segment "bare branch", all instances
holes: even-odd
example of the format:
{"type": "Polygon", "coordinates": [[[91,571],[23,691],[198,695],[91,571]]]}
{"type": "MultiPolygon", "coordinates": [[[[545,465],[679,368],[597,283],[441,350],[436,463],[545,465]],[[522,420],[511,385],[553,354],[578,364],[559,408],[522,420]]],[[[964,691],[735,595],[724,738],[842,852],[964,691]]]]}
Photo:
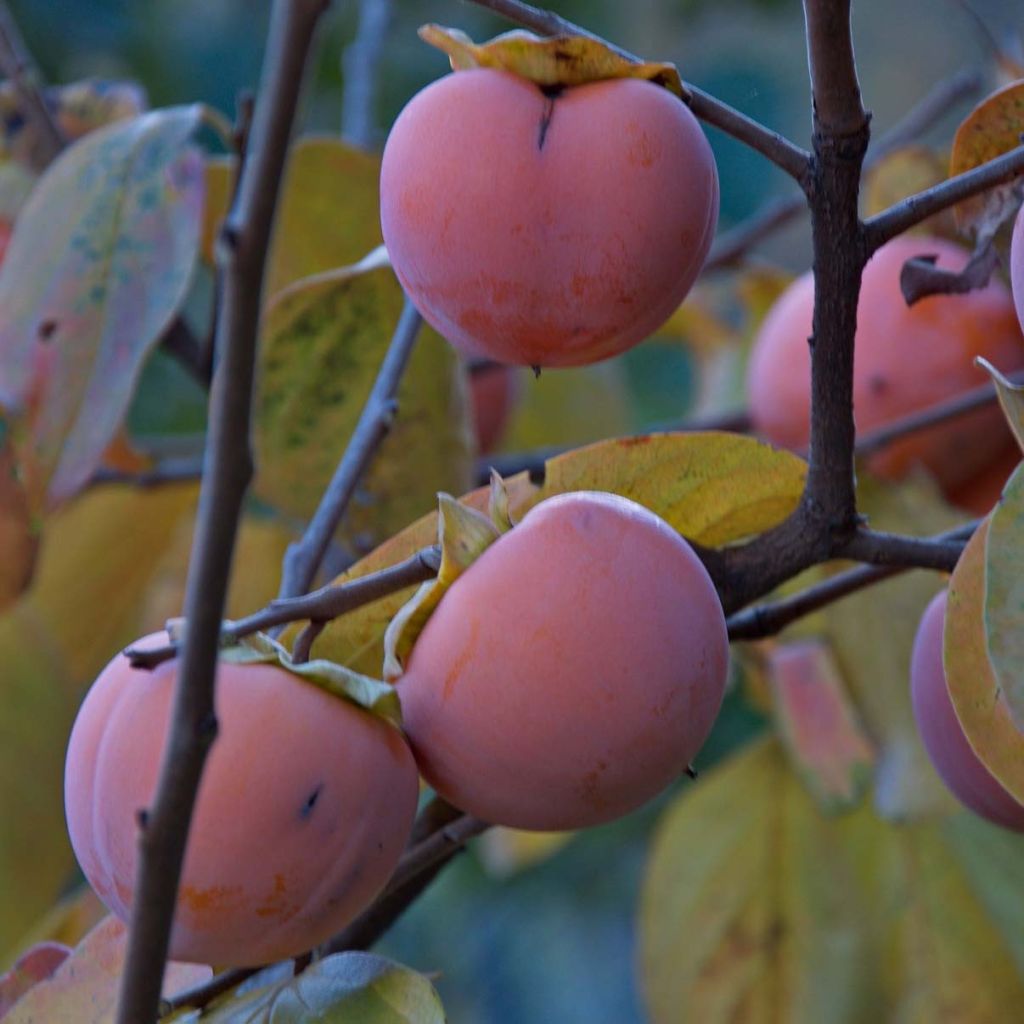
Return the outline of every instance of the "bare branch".
{"type": "Polygon", "coordinates": [[[966,199],[971,198],[999,185],[1005,184],[1024,173],[1024,145],[989,162],[907,198],[864,222],[868,252],[873,252],[889,241],[930,217],[947,209],[966,199]]]}
{"type": "MultiPolygon", "coordinates": [[[[907,571],[910,567],[902,565],[861,565],[835,575],[798,593],[768,604],[752,607],[731,616],[728,621],[729,636],[731,641],[760,639],[778,634],[788,625],[842,598],[881,581],[907,571]]],[[[930,538],[932,542],[944,543],[968,540],[978,526],[978,520],[930,538]]]]}
{"type": "Polygon", "coordinates": [[[40,88],[41,77],[28,50],[6,3],[0,3],[0,71],[12,83],[20,102],[21,112],[28,124],[34,132],[36,145],[32,147],[32,156],[37,170],[42,170],[60,154],[67,142],[40,88]]]}
{"type": "Polygon", "coordinates": [[[375,452],[390,430],[396,411],[396,394],[423,321],[413,304],[407,299],[398,325],[359,420],[337,469],[302,539],[289,547],[285,555],[280,596],[286,598],[303,594],[309,589],[348,505],[375,452]]]}
{"type": "Polygon", "coordinates": [[[919,538],[861,529],[849,540],[837,548],[836,556],[875,565],[933,569],[946,572],[952,571],[962,552],[964,542],[957,540],[919,538]]]}
{"type": "Polygon", "coordinates": [[[777,199],[764,206],[761,210],[736,227],[716,239],[703,269],[705,273],[733,267],[746,255],[749,250],[803,213],[807,209],[806,198],[800,194],[777,199]]]}
{"type": "MultiPolygon", "coordinates": [[[[758,152],[792,177],[803,187],[808,174],[810,154],[787,139],[699,89],[687,83],[685,87],[689,94],[687,102],[695,116],[719,129],[758,152]]],[[[552,36],[567,35],[585,36],[597,40],[625,59],[634,62],[641,62],[640,58],[552,12],[514,0],[466,0],[489,9],[515,23],[525,26],[540,34],[552,36]]]]}
{"type": "Polygon", "coordinates": [[[216,736],[214,685],[221,622],[241,506],[252,472],[249,431],[257,333],[264,268],[276,202],[304,70],[315,29],[327,0],[277,0],[273,6],[263,78],[253,129],[253,149],[242,176],[237,202],[222,231],[221,264],[224,288],[218,331],[218,363],[211,400],[211,426],[207,442],[207,463],[185,599],[185,613],[189,624],[154,801],[139,830],[139,861],[128,946],[116,1018],[118,1024],[147,1024],[156,1020],[170,932],[189,826],[206,756],[216,736]]]}
{"type": "Polygon", "coordinates": [[[342,136],[348,141],[360,147],[369,148],[376,142],[375,103],[377,88],[377,75],[383,43],[392,15],[392,0],[360,0],[358,27],[353,41],[344,51],[342,59],[343,88],[342,136]]]}

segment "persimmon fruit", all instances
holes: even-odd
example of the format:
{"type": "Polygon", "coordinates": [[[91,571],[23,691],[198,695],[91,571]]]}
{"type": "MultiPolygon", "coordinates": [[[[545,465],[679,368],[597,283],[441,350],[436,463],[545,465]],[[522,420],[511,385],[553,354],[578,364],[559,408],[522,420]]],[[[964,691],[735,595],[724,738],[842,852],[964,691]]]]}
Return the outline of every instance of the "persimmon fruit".
{"type": "Polygon", "coordinates": [[[382,232],[395,272],[426,320],[464,354],[508,364],[553,367],[583,365],[618,354],[652,334],[683,300],[701,270],[718,221],[718,175],[710,146],[690,110],[665,88],[637,79],[606,80],[550,91],[510,72],[478,68],[459,71],[435,81],[414,97],[395,121],[384,151],[380,185],[382,232]]]}
{"type": "Polygon", "coordinates": [[[929,604],[922,616],[914,642],[911,663],[911,691],[913,710],[919,733],[931,760],[946,786],[961,803],[977,814],[996,824],[1018,831],[1024,831],[1024,808],[991,774],[973,750],[960,724],[948,690],[943,664],[943,631],[948,592],[944,588],[929,604]]]}
{"type": "Polygon", "coordinates": [[[546,499],[528,512],[520,524],[494,542],[447,591],[416,641],[398,686],[404,726],[425,779],[448,801],[492,823],[537,830],[573,829],[608,821],[635,809],[681,775],[704,742],[719,711],[728,670],[727,632],[721,604],[708,573],[690,546],[664,521],[636,502],[607,493],[575,492],[546,499]]]}
{"type": "MultiPolygon", "coordinates": [[[[173,959],[223,965],[256,965],[299,954],[327,939],[365,907],[388,880],[408,839],[418,797],[418,774],[409,748],[399,731],[382,719],[273,665],[221,663],[218,669],[217,704],[219,731],[202,779],[188,841],[170,947],[173,959]]],[[[100,674],[81,707],[70,738],[65,771],[66,816],[73,847],[86,878],[109,909],[124,920],[129,918],[137,866],[137,813],[151,804],[168,726],[177,661],[166,661],[152,671],[132,668],[126,656],[118,655],[100,674]]],[[[140,644],[166,642],[166,634],[153,634],[140,644]]]]}
{"type": "MultiPolygon", "coordinates": [[[[931,295],[908,308],[900,290],[900,272],[907,259],[924,254],[938,254],[938,265],[958,271],[967,262],[967,253],[943,239],[908,237],[895,239],[876,252],[865,268],[857,315],[853,394],[857,431],[864,433],[986,382],[972,361],[982,354],[1006,373],[1024,366],[1024,345],[1009,291],[998,281],[965,295],[931,295]]],[[[814,292],[813,275],[805,273],[782,294],[761,325],[748,363],[747,388],[751,417],[756,431],[773,443],[796,450],[806,449],[809,441],[810,387],[809,337],[811,333],[814,292]]],[[[898,440],[868,460],[869,469],[886,479],[901,479],[916,466],[926,467],[946,489],[969,481],[1002,455],[1011,436],[1000,412],[992,406],[898,440]]]]}
{"type": "Polygon", "coordinates": [[[1011,238],[1010,255],[1010,270],[1011,288],[1017,314],[1022,330],[1024,330],[1024,207],[1016,217],[1011,238]]]}
{"type": "Polygon", "coordinates": [[[521,384],[516,368],[489,362],[485,364],[471,367],[469,383],[471,417],[478,450],[482,455],[494,450],[501,441],[512,413],[519,399],[521,384]]]}

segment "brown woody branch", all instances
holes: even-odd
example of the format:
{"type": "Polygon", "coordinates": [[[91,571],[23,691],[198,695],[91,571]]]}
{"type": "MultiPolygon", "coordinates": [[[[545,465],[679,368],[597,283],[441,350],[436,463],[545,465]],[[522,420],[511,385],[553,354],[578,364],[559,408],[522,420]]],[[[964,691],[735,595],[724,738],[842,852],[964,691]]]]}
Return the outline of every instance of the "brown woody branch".
{"type": "MultiPolygon", "coordinates": [[[[787,139],[692,85],[683,83],[689,94],[685,100],[696,117],[716,127],[758,152],[792,177],[803,187],[806,181],[810,158],[810,154],[787,139]]],[[[598,41],[625,59],[635,63],[640,63],[642,59],[552,12],[515,0],[466,0],[493,11],[511,21],[543,35],[553,36],[570,35],[585,36],[598,41]]]]}
{"type": "Polygon", "coordinates": [[[280,598],[288,598],[304,594],[311,585],[332,539],[357,487],[375,452],[388,433],[397,410],[396,394],[423,321],[412,303],[406,300],[398,325],[361,415],[343,456],[301,541],[289,546],[284,561],[280,598]]]}
{"type": "Polygon", "coordinates": [[[326,0],[277,0],[273,6],[264,72],[255,116],[252,150],[242,175],[237,201],[222,230],[220,265],[224,288],[217,334],[219,362],[213,385],[207,459],[185,601],[188,628],[172,710],[170,729],[152,808],[140,818],[139,861],[128,946],[116,1017],[118,1024],[147,1024],[157,1018],[164,966],[189,826],[206,756],[215,738],[214,684],[221,621],[241,506],[252,472],[249,432],[258,322],[264,269],[276,202],[304,70],[316,26],[326,7],[326,0]]]}

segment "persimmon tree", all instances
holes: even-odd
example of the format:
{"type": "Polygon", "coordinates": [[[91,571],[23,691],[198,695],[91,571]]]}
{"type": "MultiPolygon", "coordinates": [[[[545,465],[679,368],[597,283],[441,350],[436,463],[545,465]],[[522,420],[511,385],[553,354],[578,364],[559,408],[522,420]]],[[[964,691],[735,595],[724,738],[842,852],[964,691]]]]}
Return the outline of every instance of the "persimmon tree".
{"type": "MultiPolygon", "coordinates": [[[[525,213],[514,272],[527,278],[543,257],[583,304],[541,326],[519,317],[525,364],[589,362],[637,341],[621,308],[642,301],[644,330],[691,345],[705,365],[792,318],[799,360],[758,351],[749,364],[754,411],[561,451],[504,452],[480,461],[470,429],[469,377],[495,367],[461,359],[402,292],[401,277],[429,319],[474,357],[476,336],[504,344],[513,321],[481,314],[472,282],[501,278],[503,245],[460,220],[459,245],[432,263],[441,180],[383,201],[396,267],[381,244],[377,156],[333,137],[294,138],[297,105],[327,0],[274,0],[261,85],[230,120],[203,105],[148,110],[134,86],[41,88],[9,17],[0,19],[0,63],[20,119],[4,154],[0,215],[11,234],[0,273],[0,401],[4,405],[0,643],[15,693],[35,687],[53,695],[38,749],[61,748],[84,685],[114,656],[83,713],[68,768],[71,831],[86,872],[128,927],[90,908],[80,901],[34,929],[33,945],[0,982],[0,1014],[11,1022],[302,1019],[443,1021],[439,996],[425,975],[367,952],[472,838],[507,824],[575,828],[626,812],[684,769],[720,702],[727,630],[737,687],[774,727],[674,795],[654,838],[640,908],[640,964],[651,1019],[733,1020],[767,1008],[783,1020],[1010,1019],[1024,994],[1021,838],[960,809],[930,764],[910,710],[911,647],[920,616],[950,571],[949,599],[931,605],[913,661],[973,773],[1000,795],[999,821],[1016,827],[1024,801],[1024,687],[1020,585],[1024,400],[1012,377],[1024,362],[1022,249],[1009,244],[1024,177],[1024,70],[1000,53],[1004,84],[963,121],[947,163],[918,140],[950,103],[977,85],[955,74],[888,136],[874,142],[857,75],[848,1],[804,0],[812,127],[806,150],[685,81],[671,65],[651,64],[553,13],[513,0],[472,0],[533,33],[478,45],[431,25],[456,67],[442,107],[491,67],[503,69],[489,102],[529,103],[509,121],[540,119],[538,147],[585,103],[560,99],[577,86],[620,96],[627,137],[631,95],[655,96],[658,115],[694,134],[697,207],[645,227],[640,240],[671,224],[665,252],[642,251],[616,278],[611,244],[592,280],[585,259],[610,219],[618,245],[632,224],[630,209],[588,209],[574,226],[583,249],[538,253],[527,213],[548,217],[536,181],[519,204],[503,193],[494,206],[525,213]],[[256,797],[299,793],[289,827],[313,820],[353,779],[325,742],[268,776],[227,720],[241,705],[253,731],[328,701],[358,735],[393,746],[407,793],[385,795],[389,855],[342,848],[331,866],[252,832],[253,877],[274,873],[281,903],[194,881],[197,862],[224,856],[215,837],[196,855],[195,833],[256,797]],[[203,454],[139,449],[126,423],[145,363],[172,359],[209,398],[203,454]],[[717,215],[717,177],[695,119],[740,141],[792,179],[794,195],[706,246],[717,215]],[[814,264],[794,301],[785,276],[746,262],[760,240],[806,210],[814,264]],[[246,671],[323,691],[261,720],[246,703],[246,671]],[[412,748],[443,796],[426,795],[395,867],[411,804],[411,758],[398,731],[406,672],[412,748]],[[488,660],[527,648],[528,700],[487,692],[488,660]],[[318,924],[308,947],[278,964],[251,963],[296,945],[285,898],[291,885],[318,924]],[[566,744],[543,733],[514,765],[516,716],[550,717],[566,744]],[[751,434],[776,395],[797,421],[772,447],[751,434]],[[986,471],[982,527],[952,503],[986,471]],[[587,602],[616,600],[639,594],[632,618],[586,617],[587,602]],[[935,354],[942,331],[974,330],[979,310],[1001,326],[935,354]],[[286,940],[246,933],[237,952],[222,944],[275,913],[286,940]],[[551,766],[588,772],[544,805],[551,766]],[[558,331],[585,336],[586,359],[548,351],[558,331]],[[225,929],[183,939],[174,912],[187,905],[189,929],[211,918],[225,929]],[[216,967],[167,963],[172,949],[203,951],[216,967]],[[80,626],[75,604],[103,605],[102,628],[80,626]],[[645,324],[663,273],[667,323],[645,324]],[[171,619],[170,633],[118,654],[120,646],[171,619]],[[991,383],[968,387],[975,354],[987,356],[991,383]],[[685,752],[647,738],[667,718],[685,752]],[[673,266],[681,236],[704,266],[673,266]],[[341,787],[304,767],[324,753],[341,787]],[[131,726],[147,702],[163,702],[163,718],[131,726]],[[607,735],[593,723],[603,699],[613,717],[607,735]],[[864,309],[880,287],[892,313],[864,309]],[[116,750],[138,751],[139,764],[116,764],[116,750]],[[607,332],[578,326],[595,309],[607,332]],[[459,686],[458,716],[439,722],[459,686]],[[347,909],[320,913],[318,893],[347,909]],[[204,127],[223,155],[196,144],[204,127]],[[671,673],[697,650],[682,683],[671,673]],[[537,616],[534,588],[553,606],[537,616]]],[[[12,953],[69,868],[65,840],[47,845],[13,911],[12,953]]],[[[452,161],[429,121],[403,140],[399,179],[421,148],[433,179],[452,161]]],[[[343,805],[367,828],[366,793],[388,788],[383,768],[343,805]]],[[[507,692],[522,671],[505,663],[496,675],[507,692]]],[[[658,163],[647,137],[632,162],[658,163]]],[[[531,316],[559,297],[553,278],[531,316]]],[[[657,171],[671,203],[672,163],[657,171]]],[[[0,839],[1,867],[22,866],[0,839]]],[[[587,173],[578,156],[557,173],[587,173]]]]}

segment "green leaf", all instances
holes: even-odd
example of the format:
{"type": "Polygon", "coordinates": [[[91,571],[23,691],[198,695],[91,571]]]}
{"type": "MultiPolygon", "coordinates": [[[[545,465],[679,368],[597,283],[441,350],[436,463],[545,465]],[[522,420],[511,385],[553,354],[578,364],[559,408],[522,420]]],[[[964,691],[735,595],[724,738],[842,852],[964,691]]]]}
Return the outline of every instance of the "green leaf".
{"type": "Polygon", "coordinates": [[[987,360],[982,357],[976,357],[974,362],[988,372],[994,383],[999,403],[1012,433],[1020,448],[1024,451],[1024,386],[1014,384],[987,360]]]}
{"type": "MultiPolygon", "coordinates": [[[[690,539],[706,545],[725,544],[774,526],[793,510],[801,495],[806,464],[795,456],[743,436],[723,433],[676,433],[603,441],[547,460],[543,485],[537,486],[525,472],[505,481],[512,518],[518,522],[528,509],[547,496],[577,490],[596,490],[617,493],[645,505],[690,539]]],[[[384,656],[383,639],[388,623],[413,593],[409,588],[330,622],[313,647],[319,655],[368,673],[377,672],[384,656]]],[[[429,513],[393,537],[336,579],[341,582],[393,565],[436,540],[437,514],[429,513]]],[[[482,487],[459,500],[482,512],[487,509],[491,489],[482,487]]]]}
{"type": "Polygon", "coordinates": [[[996,1024],[1018,1016],[1024,989],[1015,956],[963,864],[963,851],[950,848],[939,825],[891,825],[873,815],[869,803],[842,817],[823,817],[788,767],[777,742],[758,742],[687,790],[668,811],[657,832],[642,895],[640,925],[642,976],[653,1024],[784,1021],[788,1024],[859,1024],[874,1020],[916,1022],[955,1020],[996,1024]]]}
{"type": "Polygon", "coordinates": [[[349,952],[335,955],[316,962],[300,975],[237,997],[230,995],[217,1003],[201,1019],[210,1024],[444,1024],[445,1016],[439,997],[430,982],[422,975],[382,957],[366,953],[349,952]]]}
{"type": "Polygon", "coordinates": [[[1017,467],[1004,489],[1003,497],[991,514],[985,556],[985,586],[984,611],[985,631],[989,657],[996,685],[1004,698],[1011,717],[1019,730],[1024,730],[1024,469],[1017,467]]]}
{"type": "MultiPolygon", "coordinates": [[[[14,1007],[4,1019],[4,1024],[104,1024],[113,1024],[127,944],[127,928],[115,917],[107,917],[88,934],[50,978],[35,985],[14,1007]]],[[[210,968],[198,965],[169,963],[164,975],[164,993],[170,993],[206,981],[212,974],[210,968]]]]}
{"type": "Polygon", "coordinates": [[[31,457],[31,494],[36,505],[66,499],[88,481],[126,414],[142,363],[185,298],[198,247],[203,185],[200,157],[187,143],[200,121],[203,108],[192,105],[155,112],[98,130],[67,149],[44,174],[19,216],[0,275],[0,404],[18,415],[18,447],[31,457]]]}
{"type": "MultiPolygon", "coordinates": [[[[288,514],[305,519],[313,514],[360,416],[394,332],[405,300],[391,268],[368,261],[326,277],[300,282],[277,297],[265,312],[261,342],[260,383],[255,414],[255,440],[258,470],[254,489],[261,498],[288,514]]],[[[425,328],[416,343],[398,393],[397,415],[340,527],[340,536],[358,551],[379,542],[431,507],[438,489],[459,492],[468,487],[472,465],[464,386],[453,350],[434,332],[425,328]]]]}
{"type": "Polygon", "coordinates": [[[820,641],[805,640],[773,645],[765,656],[769,685],[772,692],[775,714],[784,746],[801,779],[821,808],[827,812],[848,810],[859,802],[873,775],[874,749],[865,733],[850,699],[844,680],[828,645],[820,641]]]}

